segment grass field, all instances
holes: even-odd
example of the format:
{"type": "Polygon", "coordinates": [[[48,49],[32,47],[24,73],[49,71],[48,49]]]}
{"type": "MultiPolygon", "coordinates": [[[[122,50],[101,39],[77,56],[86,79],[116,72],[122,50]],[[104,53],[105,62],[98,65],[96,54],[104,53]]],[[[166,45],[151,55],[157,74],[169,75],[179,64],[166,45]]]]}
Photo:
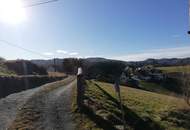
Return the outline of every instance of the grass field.
{"type": "Polygon", "coordinates": [[[157,83],[144,81],[140,81],[140,88],[147,91],[155,92],[161,94],[166,94],[164,95],[173,94],[173,95],[176,93],[173,93],[165,88],[163,88],[165,87],[157,83]]]}
{"type": "MultiPolygon", "coordinates": [[[[190,109],[183,100],[183,99],[165,95],[154,93],[132,88],[126,87],[122,87],[121,90],[122,99],[123,103],[123,107],[125,112],[125,117],[127,125],[127,129],[132,130],[165,130],[163,129],[170,130],[190,130],[190,109]]],[[[78,125],[79,130],[98,130],[102,129],[106,130],[114,130],[118,129],[122,127],[122,115],[120,110],[120,106],[118,102],[117,96],[115,92],[112,84],[100,82],[92,81],[87,81],[86,98],[85,103],[87,107],[85,109],[82,113],[77,113],[75,118],[78,125]]]]}
{"type": "Polygon", "coordinates": [[[183,72],[190,73],[190,65],[186,65],[188,66],[178,66],[164,67],[158,67],[158,69],[159,69],[166,73],[177,72],[183,72]]]}

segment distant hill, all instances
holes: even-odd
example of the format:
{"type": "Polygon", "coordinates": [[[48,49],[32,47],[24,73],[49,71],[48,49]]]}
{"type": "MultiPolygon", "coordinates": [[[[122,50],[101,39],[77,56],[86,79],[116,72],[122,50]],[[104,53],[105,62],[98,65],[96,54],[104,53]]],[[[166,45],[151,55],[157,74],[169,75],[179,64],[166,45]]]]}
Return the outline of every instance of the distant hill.
{"type": "Polygon", "coordinates": [[[173,58],[169,59],[165,58],[166,59],[148,59],[144,61],[132,62],[127,62],[130,64],[138,66],[151,65],[153,65],[157,67],[170,66],[179,66],[190,65],[190,58],[173,58]]]}
{"type": "Polygon", "coordinates": [[[61,72],[63,71],[63,66],[62,68],[63,60],[65,59],[61,59],[55,58],[57,59],[43,60],[40,59],[34,60],[29,61],[32,62],[34,64],[39,65],[37,66],[42,67],[46,69],[46,70],[51,72],[52,70],[53,72],[56,65],[56,69],[61,72]]]}
{"type": "MultiPolygon", "coordinates": [[[[148,59],[144,61],[140,61],[132,62],[121,61],[109,59],[102,58],[96,57],[98,58],[94,57],[96,58],[92,58],[80,59],[80,60],[85,67],[88,67],[93,65],[97,65],[99,63],[111,62],[115,62],[122,63],[126,65],[138,67],[146,65],[152,65],[156,67],[176,66],[179,66],[190,65],[190,58],[181,58],[161,59],[148,59]]],[[[55,61],[54,60],[52,59],[48,60],[31,60],[31,62],[39,66],[46,68],[48,70],[52,70],[56,64],[56,68],[60,71],[64,71],[63,69],[63,65],[64,59],[55,59],[55,61]],[[55,63],[54,65],[54,61],[55,63]]],[[[73,58],[65,58],[68,59],[75,59],[73,58]]]]}
{"type": "Polygon", "coordinates": [[[175,66],[179,66],[190,65],[190,58],[184,58],[160,59],[148,59],[144,61],[130,62],[115,60],[102,58],[97,57],[93,58],[80,59],[72,58],[59,59],[41,60],[31,60],[31,62],[41,67],[47,68],[45,69],[48,71],[54,71],[55,67],[57,71],[61,72],[65,72],[69,74],[76,74],[77,68],[77,66],[82,65],[84,70],[85,74],[93,78],[106,73],[106,74],[111,76],[113,73],[116,74],[118,70],[118,69],[122,69],[126,66],[137,67],[141,67],[147,65],[152,65],[156,67],[162,67],[175,66]]]}
{"type": "Polygon", "coordinates": [[[77,72],[77,67],[82,65],[84,74],[88,79],[96,78],[101,79],[104,81],[113,81],[117,75],[117,78],[127,65],[127,62],[115,60],[113,60],[97,57],[99,58],[88,58],[84,59],[70,58],[61,59],[41,60],[31,60],[31,62],[39,66],[45,67],[47,70],[48,71],[52,71],[52,68],[54,71],[55,67],[57,71],[66,73],[67,74],[76,74],[77,72]]]}
{"type": "Polygon", "coordinates": [[[4,60],[0,62],[0,75],[46,75],[47,73],[46,69],[45,69],[42,67],[37,66],[37,65],[30,62],[31,61],[23,60],[4,60]]]}
{"type": "MultiPolygon", "coordinates": [[[[50,66],[53,66],[54,64],[54,63],[59,66],[61,66],[63,63],[64,59],[61,59],[57,58],[55,59],[43,60],[39,59],[35,60],[31,60],[31,62],[39,66],[42,66],[46,68],[50,66]]],[[[87,61],[88,63],[92,63],[106,61],[109,59],[101,58],[87,58],[85,59],[81,59],[84,60],[86,62],[87,61]]],[[[67,59],[76,59],[74,58],[64,58],[67,59]]]]}
{"type": "Polygon", "coordinates": [[[130,66],[131,68],[135,68],[144,66],[148,65],[152,65],[155,67],[162,67],[179,66],[190,65],[190,58],[186,58],[178,59],[180,58],[164,59],[148,59],[144,61],[130,62],[115,60],[102,58],[96,57],[98,58],[88,58],[84,59],[70,58],[50,60],[32,60],[31,62],[41,67],[43,67],[47,69],[47,71],[54,71],[55,67],[57,71],[62,72],[69,74],[76,74],[77,72],[77,67],[82,65],[84,74],[85,75],[87,79],[98,79],[102,81],[111,82],[113,82],[118,75],[122,75],[120,74],[124,71],[125,67],[130,66]]]}
{"type": "Polygon", "coordinates": [[[107,60],[109,59],[102,58],[96,57],[98,58],[86,58],[85,60],[90,63],[101,62],[109,61],[107,60]]]}

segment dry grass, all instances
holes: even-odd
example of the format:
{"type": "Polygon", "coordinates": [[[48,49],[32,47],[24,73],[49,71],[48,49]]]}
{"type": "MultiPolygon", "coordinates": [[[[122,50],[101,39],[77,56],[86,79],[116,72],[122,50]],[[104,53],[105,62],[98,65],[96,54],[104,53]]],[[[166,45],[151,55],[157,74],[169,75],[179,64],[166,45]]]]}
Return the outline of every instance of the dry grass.
{"type": "Polygon", "coordinates": [[[48,72],[48,75],[52,77],[63,77],[67,75],[65,73],[57,72],[48,72]]]}
{"type": "MultiPolygon", "coordinates": [[[[125,108],[126,119],[128,127],[128,129],[140,129],[135,127],[143,125],[147,126],[152,129],[181,130],[189,130],[190,128],[189,124],[190,118],[190,110],[188,106],[183,99],[167,95],[164,95],[156,93],[141,90],[127,87],[121,87],[121,92],[123,104],[125,108]],[[136,124],[132,124],[136,122],[136,124]],[[142,120],[139,122],[137,121],[142,120]]],[[[121,119],[120,107],[117,106],[117,96],[114,89],[112,84],[102,82],[92,81],[87,81],[88,87],[86,92],[86,96],[90,103],[89,107],[98,115],[110,122],[110,125],[117,126],[122,124],[116,123],[118,119],[121,119]]],[[[93,120],[86,114],[77,113],[76,120],[78,122],[80,130],[95,130],[104,129],[97,125],[96,120],[93,120]]],[[[139,130],[144,130],[142,128],[139,130]]],[[[146,130],[149,128],[144,128],[146,130]]]]}
{"type": "Polygon", "coordinates": [[[185,65],[187,66],[178,66],[164,67],[159,67],[157,68],[161,70],[165,73],[169,73],[176,72],[181,72],[190,73],[190,65],[185,65]]]}
{"type": "Polygon", "coordinates": [[[0,63],[0,76],[15,76],[17,74],[13,71],[8,70],[8,69],[4,64],[0,63]]]}

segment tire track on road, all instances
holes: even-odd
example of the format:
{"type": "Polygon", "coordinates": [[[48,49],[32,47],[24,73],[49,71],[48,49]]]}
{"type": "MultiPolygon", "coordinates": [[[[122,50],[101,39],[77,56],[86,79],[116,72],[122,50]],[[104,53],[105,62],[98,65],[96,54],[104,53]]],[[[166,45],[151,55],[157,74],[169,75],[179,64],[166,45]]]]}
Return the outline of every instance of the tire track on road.
{"type": "Polygon", "coordinates": [[[72,87],[75,86],[76,82],[75,78],[71,77],[70,79],[67,79],[63,85],[58,87],[55,85],[48,85],[51,87],[45,87],[40,91],[36,93],[24,104],[22,108],[18,113],[15,120],[9,128],[8,130],[27,130],[25,129],[34,130],[70,130],[74,129],[74,123],[73,125],[70,111],[71,113],[71,97],[72,87]]]}

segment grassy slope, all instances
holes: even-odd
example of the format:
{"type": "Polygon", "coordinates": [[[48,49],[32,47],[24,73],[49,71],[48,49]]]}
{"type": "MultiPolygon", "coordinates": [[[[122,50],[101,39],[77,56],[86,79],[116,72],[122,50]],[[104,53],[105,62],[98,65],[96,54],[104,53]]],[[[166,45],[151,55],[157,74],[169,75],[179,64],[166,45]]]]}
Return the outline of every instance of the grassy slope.
{"type": "Polygon", "coordinates": [[[166,73],[177,72],[185,72],[190,73],[190,65],[186,65],[188,66],[178,66],[164,67],[158,67],[158,69],[159,69],[166,73]]]}
{"type": "MultiPolygon", "coordinates": [[[[136,129],[143,130],[143,127],[145,130],[152,129],[158,129],[179,130],[186,130],[190,129],[190,124],[189,126],[190,118],[190,111],[188,107],[182,99],[170,96],[158,94],[154,93],[126,87],[122,87],[121,92],[124,105],[124,109],[126,114],[127,125],[128,129],[136,129]]],[[[118,104],[116,95],[112,84],[105,83],[99,82],[94,82],[87,81],[88,89],[87,87],[86,95],[88,103],[88,107],[92,109],[96,115],[100,118],[92,118],[88,113],[82,114],[78,114],[75,119],[77,120],[81,130],[96,129],[94,130],[105,129],[107,128],[96,120],[101,118],[106,120],[109,126],[115,126],[121,125],[121,115],[118,104]]],[[[106,121],[105,124],[106,126],[106,121]]]]}
{"type": "Polygon", "coordinates": [[[172,94],[172,92],[164,88],[163,86],[156,83],[143,81],[140,81],[140,87],[144,90],[145,90],[158,93],[160,94],[164,94],[169,95],[167,94],[172,94]]]}
{"type": "Polygon", "coordinates": [[[0,63],[0,76],[7,76],[16,75],[16,73],[12,71],[8,70],[6,66],[0,63]]]}

